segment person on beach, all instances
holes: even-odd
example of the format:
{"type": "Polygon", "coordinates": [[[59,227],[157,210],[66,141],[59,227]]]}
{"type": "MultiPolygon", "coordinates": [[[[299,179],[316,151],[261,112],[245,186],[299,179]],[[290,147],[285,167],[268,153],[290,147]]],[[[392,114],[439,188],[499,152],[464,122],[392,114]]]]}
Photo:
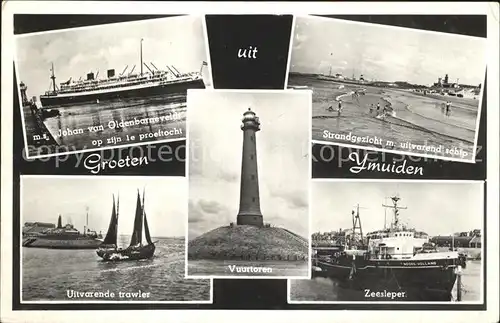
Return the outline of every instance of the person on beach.
{"type": "Polygon", "coordinates": [[[388,105],[387,104],[383,107],[382,114],[385,115],[389,110],[388,105]]]}
{"type": "Polygon", "coordinates": [[[451,103],[452,102],[448,101],[446,103],[446,115],[449,116],[451,111],[451,103]]]}
{"type": "Polygon", "coordinates": [[[375,104],[371,103],[370,108],[370,113],[371,115],[374,109],[374,105],[375,104]]]}
{"type": "Polygon", "coordinates": [[[381,111],[380,110],[380,103],[377,103],[377,112],[381,111]]]}
{"type": "Polygon", "coordinates": [[[339,100],[338,105],[338,115],[339,117],[342,111],[342,100],[339,100]]]}

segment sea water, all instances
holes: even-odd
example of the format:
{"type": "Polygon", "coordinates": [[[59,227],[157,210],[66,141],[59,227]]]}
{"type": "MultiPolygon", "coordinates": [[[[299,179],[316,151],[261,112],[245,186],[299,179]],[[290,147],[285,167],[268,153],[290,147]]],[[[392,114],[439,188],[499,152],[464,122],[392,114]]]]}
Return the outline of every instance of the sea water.
{"type": "MultiPolygon", "coordinates": [[[[107,147],[137,144],[145,144],[149,142],[164,141],[185,138],[186,94],[138,98],[116,99],[115,100],[74,104],[75,105],[48,107],[59,111],[59,115],[45,119],[44,124],[58,142],[59,146],[50,148],[57,151],[40,151],[33,147],[29,147],[29,154],[31,155],[55,153],[93,149],[101,149],[107,147]],[[152,122],[142,122],[138,124],[130,124],[142,119],[156,120],[152,122]]],[[[32,118],[29,109],[24,109],[24,119],[32,118]]],[[[32,127],[26,133],[28,140],[34,135],[32,127]]]]}
{"type": "Polygon", "coordinates": [[[185,260],[184,252],[185,247],[183,238],[159,238],[156,247],[155,255],[152,259],[136,261],[106,262],[96,255],[95,250],[65,250],[30,248],[22,248],[22,301],[55,300],[59,301],[88,300],[133,301],[210,301],[210,281],[206,279],[197,280],[184,278],[185,260]],[[76,292],[96,293],[97,297],[70,298],[76,292]],[[109,297],[112,292],[114,297],[109,297]]]}
{"type": "MultiPolygon", "coordinates": [[[[290,280],[290,299],[293,301],[371,301],[365,297],[364,291],[359,292],[350,290],[339,286],[338,282],[329,278],[318,277],[310,280],[290,280]]],[[[462,301],[469,301],[476,302],[481,300],[482,287],[481,276],[481,261],[467,261],[467,267],[462,272],[462,301]]],[[[403,299],[399,298],[392,301],[413,301],[413,299],[403,299]]],[[[391,299],[385,299],[382,301],[391,301],[391,299]]]]}

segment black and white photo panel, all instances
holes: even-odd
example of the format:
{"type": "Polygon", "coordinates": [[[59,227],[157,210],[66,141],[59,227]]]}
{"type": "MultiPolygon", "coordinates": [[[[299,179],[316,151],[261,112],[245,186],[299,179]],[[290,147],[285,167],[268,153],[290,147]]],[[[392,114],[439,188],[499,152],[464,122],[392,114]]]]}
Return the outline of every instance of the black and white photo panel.
{"type": "Polygon", "coordinates": [[[474,163],[486,70],[487,42],[484,38],[329,18],[308,16],[296,16],[288,81],[288,88],[307,88],[313,90],[313,123],[312,138],[315,143],[331,144],[454,161],[474,163]]]}
{"type": "Polygon", "coordinates": [[[27,157],[32,158],[119,147],[185,139],[186,90],[193,88],[211,87],[211,78],[208,66],[206,35],[203,16],[174,16],[165,18],[160,18],[23,34],[15,36],[15,69],[18,82],[19,98],[27,157]]]}
{"type": "Polygon", "coordinates": [[[187,182],[184,177],[70,176],[21,176],[21,219],[22,231],[20,235],[20,299],[23,304],[56,303],[212,303],[212,290],[211,279],[191,280],[185,279],[185,241],[187,182]]]}
{"type": "Polygon", "coordinates": [[[310,146],[311,91],[257,90],[189,90],[188,95],[188,135],[187,140],[189,193],[188,212],[187,277],[287,278],[306,278],[310,276],[309,237],[309,190],[311,169],[310,146]]]}
{"type": "Polygon", "coordinates": [[[289,280],[288,293],[289,302],[295,304],[307,303],[324,304],[359,302],[363,303],[378,302],[403,303],[413,302],[428,303],[442,303],[481,304],[484,299],[484,240],[482,234],[485,228],[484,181],[466,181],[314,180],[312,184],[311,237],[312,251],[312,280],[289,280]]]}

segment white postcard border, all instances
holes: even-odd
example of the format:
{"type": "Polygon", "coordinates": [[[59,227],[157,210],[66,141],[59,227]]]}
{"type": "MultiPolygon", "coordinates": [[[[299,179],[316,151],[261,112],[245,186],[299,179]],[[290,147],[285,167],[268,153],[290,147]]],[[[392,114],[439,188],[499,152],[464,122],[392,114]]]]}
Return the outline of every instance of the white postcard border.
{"type": "MultiPolygon", "coordinates": [[[[477,151],[477,146],[482,108],[487,71],[488,61],[487,59],[488,49],[487,46],[484,55],[484,62],[485,68],[483,80],[479,97],[479,103],[476,118],[476,123],[472,155],[472,159],[466,159],[427,154],[402,150],[394,150],[382,148],[345,143],[341,142],[312,139],[313,143],[326,144],[359,149],[376,151],[397,154],[405,156],[414,156],[432,159],[454,161],[464,163],[476,163],[477,151]]],[[[321,16],[305,15],[296,15],[295,18],[308,19],[345,23],[347,25],[370,25],[377,28],[401,30],[418,33],[436,34],[445,35],[451,37],[483,39],[487,43],[487,38],[463,35],[459,34],[441,32],[405,27],[395,26],[373,23],[346,20],[321,16]]],[[[293,51],[293,44],[295,25],[292,29],[292,36],[290,46],[290,52],[289,61],[291,60],[293,51]]],[[[288,69],[287,72],[286,80],[288,83],[288,78],[290,73],[288,69]]],[[[285,88],[289,85],[286,82],[285,88]]],[[[296,21],[294,18],[294,24],[296,21]]]]}
{"type": "MultiPolygon", "coordinates": [[[[287,64],[285,72],[284,89],[285,90],[287,90],[288,86],[288,80],[290,72],[291,62],[291,57],[293,46],[293,41],[295,33],[296,19],[296,15],[294,15],[292,19],[292,23],[290,35],[289,46],[287,60],[287,64]]],[[[311,112],[311,116],[312,118],[312,114],[311,112]]]]}
{"type": "MultiPolygon", "coordinates": [[[[107,300],[41,300],[31,301],[23,300],[23,268],[22,264],[23,260],[23,238],[22,234],[23,214],[23,197],[22,193],[23,183],[23,178],[35,178],[39,179],[44,178],[50,178],[70,180],[73,179],[93,181],[95,177],[91,175],[80,176],[74,175],[21,175],[19,185],[20,192],[19,196],[20,200],[20,209],[19,222],[20,226],[19,247],[19,259],[20,263],[19,268],[19,296],[20,304],[39,304],[43,305],[64,304],[87,304],[141,304],[145,305],[152,304],[213,304],[213,279],[208,278],[210,286],[209,300],[170,301],[155,301],[149,300],[137,301],[125,300],[123,301],[107,300]]],[[[134,179],[143,179],[145,182],[153,178],[162,178],[166,180],[177,179],[186,181],[185,176],[143,176],[139,177],[134,177],[134,179]]],[[[108,180],[125,180],[131,178],[128,176],[108,176],[108,180]]],[[[187,227],[187,214],[186,212],[185,226],[187,227]]]]}
{"type": "MultiPolygon", "coordinates": [[[[197,92],[214,93],[229,93],[262,94],[267,93],[285,95],[293,95],[299,93],[307,94],[309,97],[309,104],[308,108],[310,120],[308,121],[309,129],[309,138],[312,136],[312,91],[282,90],[278,89],[274,90],[251,89],[212,89],[208,90],[190,89],[188,91],[187,102],[188,107],[186,129],[186,178],[188,182],[188,198],[186,202],[186,207],[189,211],[189,162],[190,158],[189,131],[189,114],[194,112],[189,112],[189,100],[190,96],[189,93],[197,92]]],[[[311,182],[309,179],[308,184],[308,199],[309,205],[307,214],[308,220],[307,222],[309,237],[307,237],[308,241],[308,266],[309,268],[307,276],[264,276],[256,275],[252,276],[240,275],[229,276],[223,275],[188,275],[188,240],[185,244],[185,278],[190,279],[206,279],[210,278],[217,279],[300,279],[310,279],[312,274],[311,269],[311,239],[310,235],[311,215],[311,182]]],[[[312,174],[312,158],[309,158],[308,168],[309,174],[312,174]]],[[[189,228],[189,222],[187,223],[185,236],[187,241],[189,238],[188,234],[189,228]]],[[[312,143],[308,139],[309,156],[311,153],[312,143]]],[[[187,213],[188,218],[189,220],[189,213],[187,213]]]]}
{"type": "MultiPolygon", "coordinates": [[[[53,30],[13,35],[14,39],[22,38],[39,35],[55,33],[70,32],[80,30],[97,30],[112,26],[144,24],[153,21],[167,21],[174,19],[196,18],[200,20],[202,27],[203,39],[205,42],[205,56],[210,76],[210,80],[213,88],[213,81],[207,32],[206,28],[205,15],[200,15],[180,14],[169,17],[162,17],[129,21],[108,23],[86,26],[53,30]]],[[[72,149],[73,147],[66,145],[57,146],[56,151],[60,147],[64,147],[66,151],[46,154],[41,154],[30,156],[29,152],[24,114],[20,90],[18,88],[17,93],[19,104],[20,114],[23,131],[24,148],[25,154],[23,154],[27,160],[37,160],[50,157],[62,156],[79,154],[91,152],[111,150],[150,145],[162,144],[187,140],[185,136],[177,138],[153,140],[144,142],[139,142],[128,144],[114,145],[97,148],[92,148],[76,150],[72,149]]],[[[17,56],[17,49],[15,41],[13,46],[14,52],[13,58],[16,75],[19,82],[21,78],[18,72],[19,70],[17,56]]],[[[187,120],[183,122],[187,123],[187,120]]]]}
{"type": "MultiPolygon", "coordinates": [[[[209,71],[210,77],[210,81],[211,83],[209,87],[206,86],[206,89],[213,89],[214,87],[213,79],[212,64],[210,50],[210,46],[208,36],[208,30],[206,22],[206,15],[203,15],[201,19],[202,19],[203,32],[205,40],[205,46],[207,62],[207,68],[209,71]]],[[[187,122],[187,114],[186,116],[186,124],[187,122]]],[[[187,106],[187,101],[186,103],[186,108],[187,106]]]]}
{"type": "MultiPolygon", "coordinates": [[[[480,300],[476,301],[462,301],[458,302],[448,301],[378,301],[326,301],[304,300],[293,300],[291,297],[291,279],[287,279],[287,302],[290,304],[321,304],[325,305],[348,304],[368,304],[376,306],[379,304],[404,305],[408,306],[436,304],[440,305],[444,304],[452,306],[469,305],[482,305],[484,302],[485,281],[484,276],[485,261],[484,234],[486,228],[484,220],[487,219],[488,221],[485,200],[487,191],[484,186],[487,181],[479,180],[439,180],[417,179],[351,179],[329,178],[314,178],[311,182],[336,183],[409,183],[418,184],[422,183],[443,184],[481,184],[480,188],[483,194],[482,204],[484,212],[482,220],[482,227],[481,252],[482,256],[481,263],[480,279],[481,283],[480,290],[480,300]]],[[[486,200],[488,204],[491,203],[486,200]]]]}
{"type": "MultiPolygon", "coordinates": [[[[12,110],[7,108],[2,111],[2,152],[7,151],[1,157],[2,176],[1,203],[2,224],[1,229],[1,253],[2,257],[1,276],[2,282],[1,313],[3,320],[11,322],[33,322],[66,323],[69,317],[73,322],[129,322],[135,319],[146,319],[151,323],[177,322],[181,319],[186,322],[215,321],[219,323],[234,323],[235,313],[241,323],[252,322],[264,317],[271,322],[341,321],[345,322],[380,321],[431,322],[438,320],[442,322],[495,322],[498,318],[499,309],[498,304],[499,279],[498,274],[498,248],[499,204],[487,202],[488,226],[488,271],[495,274],[488,277],[487,310],[455,311],[431,310],[413,310],[403,311],[387,310],[315,311],[299,309],[295,310],[247,310],[227,311],[214,309],[210,311],[198,310],[175,310],[171,311],[147,310],[114,311],[76,310],[71,312],[54,310],[12,310],[12,217],[8,216],[12,213],[12,172],[13,168],[12,151],[12,110]]],[[[238,3],[232,2],[222,3],[202,3],[196,6],[188,3],[176,2],[143,2],[139,5],[135,2],[87,2],[80,9],[74,2],[52,1],[40,6],[28,1],[12,1],[3,3],[2,12],[2,62],[2,107],[13,107],[13,86],[12,41],[13,13],[33,13],[64,14],[71,13],[102,14],[107,12],[137,14],[167,13],[186,10],[202,14],[209,13],[220,14],[277,13],[287,12],[301,14],[305,13],[366,14],[375,15],[379,14],[462,15],[487,15],[488,41],[490,45],[488,56],[490,70],[498,72],[499,32],[498,24],[499,10],[498,3],[488,2],[373,2],[287,3],[286,7],[271,3],[238,3]]],[[[499,195],[498,176],[499,150],[490,148],[487,153],[488,162],[487,201],[496,201],[499,195]]],[[[489,113],[487,132],[488,144],[493,147],[499,147],[499,122],[498,109],[492,109],[489,113]]],[[[491,106],[499,107],[498,88],[498,73],[489,73],[487,100],[491,106]]]]}

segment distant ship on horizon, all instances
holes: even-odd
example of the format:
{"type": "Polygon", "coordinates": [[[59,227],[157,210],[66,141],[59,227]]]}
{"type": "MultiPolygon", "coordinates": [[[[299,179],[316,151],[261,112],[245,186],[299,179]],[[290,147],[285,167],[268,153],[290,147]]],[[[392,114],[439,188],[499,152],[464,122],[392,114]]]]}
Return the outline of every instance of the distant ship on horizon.
{"type": "Polygon", "coordinates": [[[160,70],[151,62],[149,65],[143,62],[142,51],[142,45],[143,39],[140,40],[140,73],[133,73],[136,66],[135,64],[127,75],[128,64],[120,75],[115,75],[115,70],[111,69],[107,70],[107,78],[103,79],[98,79],[99,70],[95,75],[93,72],[88,73],[85,80],[81,80],[73,81],[71,77],[67,82],[61,82],[59,88],[56,84],[56,79],[53,63],[51,69],[51,89],[40,95],[40,101],[43,107],[76,104],[74,103],[95,102],[120,98],[145,97],[151,96],[173,94],[187,94],[187,89],[194,88],[205,88],[202,72],[203,68],[209,65],[204,60],[199,71],[185,73],[181,73],[173,66],[166,66],[167,70],[160,70]],[[144,72],[142,67],[146,67],[148,71],[144,72]]]}

